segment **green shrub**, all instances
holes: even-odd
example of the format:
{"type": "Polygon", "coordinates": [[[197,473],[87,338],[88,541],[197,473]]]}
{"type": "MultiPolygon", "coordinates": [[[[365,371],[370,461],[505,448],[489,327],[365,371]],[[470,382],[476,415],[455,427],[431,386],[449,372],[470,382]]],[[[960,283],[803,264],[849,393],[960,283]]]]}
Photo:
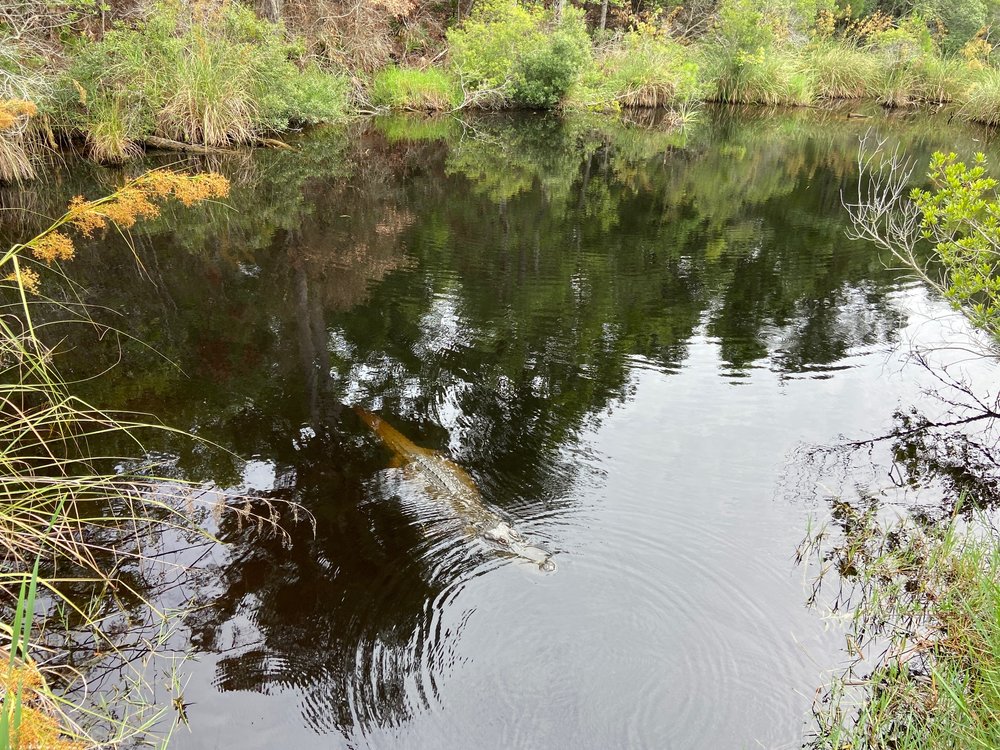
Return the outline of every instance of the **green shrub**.
{"type": "Polygon", "coordinates": [[[809,69],[805,67],[785,42],[789,29],[789,18],[779,5],[773,7],[750,0],[723,0],[719,7],[711,43],[703,51],[706,72],[713,84],[709,98],[724,102],[771,105],[808,103],[812,99],[813,88],[809,69]]]}
{"type": "Polygon", "coordinates": [[[539,8],[527,8],[511,0],[486,0],[476,6],[475,12],[460,28],[449,31],[447,37],[453,62],[464,82],[472,89],[503,89],[509,86],[519,57],[530,47],[544,43],[545,13],[539,8]]]}
{"type": "Polygon", "coordinates": [[[537,108],[552,107],[558,103],[581,73],[592,61],[590,40],[586,30],[583,11],[573,7],[566,7],[561,18],[544,38],[543,42],[526,48],[515,66],[513,96],[517,103],[537,108]]]}
{"type": "Polygon", "coordinates": [[[138,140],[153,134],[197,144],[218,145],[251,141],[263,133],[283,130],[293,125],[334,119],[345,111],[346,91],[343,81],[312,67],[301,70],[292,60],[301,54],[301,47],[290,42],[282,26],[258,19],[250,9],[229,3],[214,11],[185,10],[159,3],[145,20],[133,26],[118,25],[98,42],[84,42],[73,52],[68,71],[60,83],[58,122],[86,133],[93,156],[112,161],[126,158],[138,140]]]}
{"type": "Polygon", "coordinates": [[[715,43],[726,49],[753,52],[773,46],[778,40],[780,20],[768,14],[768,5],[751,0],[722,0],[718,8],[713,33],[715,43]]]}
{"type": "Polygon", "coordinates": [[[920,10],[930,18],[939,19],[947,31],[941,43],[945,52],[952,53],[957,51],[983,28],[991,26],[991,11],[989,5],[993,5],[994,14],[996,7],[993,2],[988,3],[983,0],[962,0],[958,3],[951,0],[922,0],[920,10]]]}
{"type": "Polygon", "coordinates": [[[461,103],[461,93],[456,83],[445,71],[435,68],[423,69],[390,67],[379,72],[375,77],[371,91],[372,104],[397,110],[440,111],[453,109],[461,103]]]}
{"type": "Polygon", "coordinates": [[[475,91],[493,91],[511,103],[531,107],[551,107],[557,104],[592,61],[590,45],[582,10],[570,7],[565,8],[561,19],[555,20],[551,14],[538,7],[527,8],[509,0],[487,0],[462,27],[449,32],[448,37],[455,67],[467,87],[475,91]]]}

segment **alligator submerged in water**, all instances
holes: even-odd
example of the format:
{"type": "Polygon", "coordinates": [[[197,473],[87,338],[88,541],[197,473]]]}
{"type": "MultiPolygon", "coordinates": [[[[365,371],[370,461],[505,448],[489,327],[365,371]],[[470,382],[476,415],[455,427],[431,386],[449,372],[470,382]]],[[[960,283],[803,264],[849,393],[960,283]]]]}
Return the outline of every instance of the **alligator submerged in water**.
{"type": "Polygon", "coordinates": [[[499,551],[531,562],[547,573],[557,568],[549,552],[528,543],[521,534],[502,518],[499,513],[485,505],[473,479],[464,469],[435,451],[418,446],[380,417],[356,405],[354,411],[395,455],[399,465],[420,478],[433,498],[443,504],[467,526],[468,531],[499,551]]]}

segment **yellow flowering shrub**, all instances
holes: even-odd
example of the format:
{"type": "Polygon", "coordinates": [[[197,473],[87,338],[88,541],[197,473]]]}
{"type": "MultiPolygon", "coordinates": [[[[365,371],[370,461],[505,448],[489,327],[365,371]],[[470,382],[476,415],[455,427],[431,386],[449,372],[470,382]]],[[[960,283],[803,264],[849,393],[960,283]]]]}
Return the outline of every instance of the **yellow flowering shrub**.
{"type": "Polygon", "coordinates": [[[7,712],[9,726],[14,726],[15,696],[20,695],[20,719],[11,735],[17,750],[84,750],[84,743],[68,738],[56,718],[44,708],[42,697],[43,687],[42,676],[34,666],[21,664],[9,665],[5,668],[0,668],[0,690],[3,694],[0,712],[7,712]]]}
{"type": "Polygon", "coordinates": [[[37,107],[33,102],[21,99],[0,99],[0,131],[8,130],[20,124],[24,124],[28,118],[35,116],[37,113],[37,107]]]}
{"type": "Polygon", "coordinates": [[[988,66],[990,56],[993,51],[993,46],[988,40],[988,29],[981,29],[978,33],[963,46],[960,53],[966,61],[969,68],[975,70],[982,70],[988,66]]]}
{"type": "MultiPolygon", "coordinates": [[[[64,215],[57,220],[45,231],[27,242],[14,246],[0,257],[0,271],[20,256],[23,249],[29,251],[34,258],[46,264],[73,259],[75,252],[74,242],[67,230],[71,229],[85,238],[91,238],[95,231],[106,229],[109,223],[127,231],[140,219],[151,219],[160,215],[159,203],[169,199],[174,199],[189,207],[206,200],[226,198],[229,192],[229,181],[217,173],[190,174],[166,169],[156,169],[148,172],[132,180],[111,195],[89,201],[81,196],[74,197],[70,202],[64,215]]],[[[18,264],[17,268],[3,277],[4,281],[12,281],[32,293],[37,293],[39,288],[39,276],[33,269],[18,264]]]]}

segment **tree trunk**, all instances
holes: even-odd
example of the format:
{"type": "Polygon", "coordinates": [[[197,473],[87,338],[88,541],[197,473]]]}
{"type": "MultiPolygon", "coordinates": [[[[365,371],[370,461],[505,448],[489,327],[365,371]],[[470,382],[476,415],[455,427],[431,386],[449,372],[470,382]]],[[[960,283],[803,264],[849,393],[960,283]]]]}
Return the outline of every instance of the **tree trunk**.
{"type": "Polygon", "coordinates": [[[281,22],[283,15],[284,0],[258,0],[257,4],[260,15],[267,20],[274,23],[281,22]]]}
{"type": "Polygon", "coordinates": [[[602,0],[601,12],[600,19],[600,23],[599,27],[601,31],[604,31],[606,27],[607,14],[608,8],[608,0],[602,0]]]}

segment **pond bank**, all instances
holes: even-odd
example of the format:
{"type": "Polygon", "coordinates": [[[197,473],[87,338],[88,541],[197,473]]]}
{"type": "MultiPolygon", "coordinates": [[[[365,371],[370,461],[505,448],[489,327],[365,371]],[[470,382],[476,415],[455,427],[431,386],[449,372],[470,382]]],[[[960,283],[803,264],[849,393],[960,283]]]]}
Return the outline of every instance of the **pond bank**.
{"type": "Polygon", "coordinates": [[[517,108],[599,111],[613,115],[639,108],[662,109],[681,124],[704,102],[805,106],[833,100],[869,101],[892,108],[953,106],[952,117],[993,125],[1000,119],[1000,75],[991,63],[992,46],[984,35],[963,27],[947,31],[940,18],[892,17],[880,11],[864,16],[820,4],[799,8],[726,0],[690,19],[681,11],[623,18],[613,33],[573,5],[548,9],[509,2],[479,3],[471,16],[427,26],[390,59],[355,68],[294,17],[267,20],[235,2],[209,8],[160,1],[116,23],[96,22],[84,13],[56,19],[65,32],[57,40],[42,31],[32,34],[32,18],[0,29],[4,49],[0,65],[0,181],[31,179],[46,148],[77,142],[93,160],[114,165],[134,158],[155,139],[216,149],[252,143],[313,124],[339,121],[354,114],[389,110],[448,111],[517,108]]]}
{"type": "MultiPolygon", "coordinates": [[[[873,123],[813,109],[772,112],[706,108],[700,122],[678,129],[591,115],[561,118],[513,112],[459,119],[389,117],[303,133],[290,151],[146,156],[136,169],[164,162],[196,169],[209,165],[233,182],[226,206],[172,207],[132,230],[133,248],[110,233],[73,260],[74,292],[94,306],[98,327],[68,329],[59,361],[86,401],[148,413],[234,452],[212,451],[166,434],[146,437],[142,446],[175,476],[265,500],[295,500],[317,520],[263,541],[232,517],[212,529],[222,542],[205,571],[205,605],[187,619],[170,645],[199,655],[183,693],[193,731],[176,733],[176,748],[263,747],[277,736],[304,748],[495,745],[614,746],[627,736],[640,744],[703,747],[798,744],[807,732],[812,693],[841,654],[842,636],[802,606],[804,590],[788,559],[809,517],[829,506],[810,463],[785,460],[801,443],[824,444],[857,432],[882,434],[895,426],[895,410],[926,401],[935,379],[894,348],[900,339],[928,342],[928,324],[947,309],[845,234],[842,193],[856,183],[857,138],[873,123]],[[357,405],[383,416],[416,444],[449,456],[474,479],[485,500],[556,557],[558,572],[542,577],[434,526],[414,490],[347,407],[357,405]],[[98,333],[112,323],[125,335],[112,347],[98,333]]],[[[116,173],[80,160],[37,186],[3,191],[5,204],[48,215],[77,195],[95,195],[116,173]]],[[[918,159],[941,147],[978,148],[981,132],[916,114],[872,119],[918,159]]],[[[882,445],[844,484],[878,484],[894,454],[882,445]]],[[[911,463],[915,478],[940,483],[933,466],[911,463]]],[[[26,237],[33,215],[25,211],[19,227],[3,226],[26,237]]],[[[43,289],[62,295],[59,278],[43,275],[43,289]]],[[[111,441],[107,455],[122,455],[132,447],[111,441]]],[[[39,321],[57,312],[39,305],[39,321]]]]}

